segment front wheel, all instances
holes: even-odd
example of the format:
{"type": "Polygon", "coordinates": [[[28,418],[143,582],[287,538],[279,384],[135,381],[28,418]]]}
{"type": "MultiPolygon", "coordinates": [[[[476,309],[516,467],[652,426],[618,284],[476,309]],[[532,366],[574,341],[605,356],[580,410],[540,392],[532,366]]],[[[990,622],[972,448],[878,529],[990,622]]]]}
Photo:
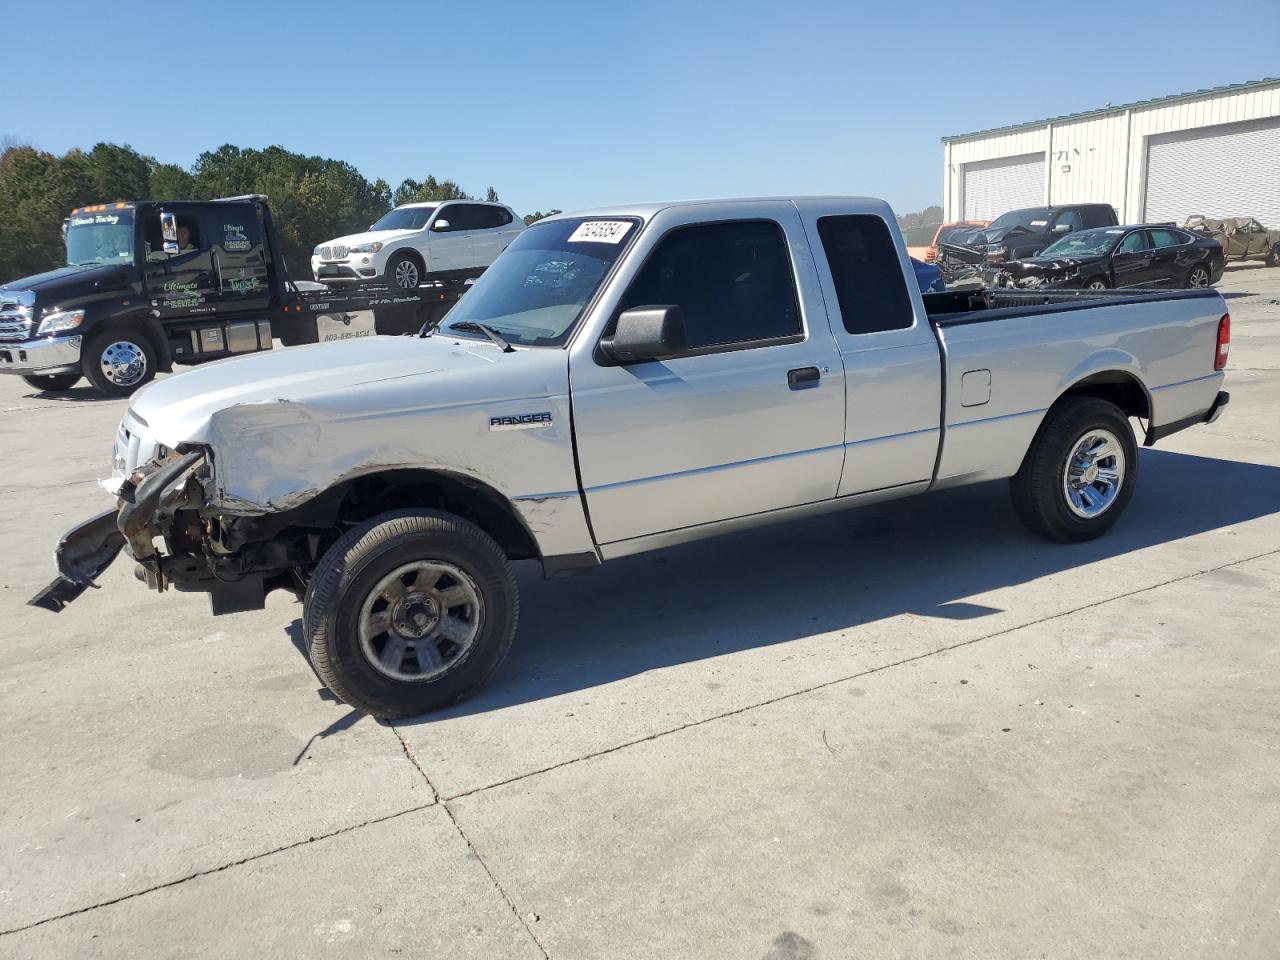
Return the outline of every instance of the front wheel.
{"type": "Polygon", "coordinates": [[[1188,274],[1186,285],[1188,289],[1200,289],[1207,288],[1210,284],[1210,275],[1208,269],[1201,265],[1196,265],[1188,274]]]}
{"type": "Polygon", "coordinates": [[[393,255],[388,262],[385,273],[385,277],[389,283],[401,289],[413,289],[418,287],[422,281],[423,272],[419,261],[414,255],[408,252],[402,251],[393,255]]]}
{"type": "Polygon", "coordinates": [[[1107,281],[1101,277],[1096,277],[1088,282],[1085,286],[1085,289],[1096,291],[1106,290],[1109,289],[1107,281]]]}
{"type": "Polygon", "coordinates": [[[99,391],[109,396],[128,397],[156,376],[157,352],[147,335],[132,329],[125,328],[105,331],[89,339],[83,348],[82,363],[84,374],[99,391]]]}
{"type": "Polygon", "coordinates": [[[34,388],[44,391],[63,391],[69,389],[81,380],[81,374],[75,373],[73,374],[48,374],[24,375],[22,378],[26,383],[34,388]]]}
{"type": "Polygon", "coordinates": [[[1036,435],[1017,474],[1009,481],[1014,508],[1027,527],[1047,538],[1063,542],[1080,542],[1098,537],[1116,521],[1132,497],[1137,475],[1137,446],[1128,418],[1118,407],[1106,401],[1087,397],[1070,397],[1059,402],[1051,410],[1036,435]]]}
{"type": "Polygon", "coordinates": [[[417,715],[449,705],[465,696],[490,675],[510,650],[518,618],[518,591],[508,560],[499,546],[482,530],[459,517],[437,511],[408,511],[379,516],[346,533],[320,560],[307,591],[303,620],[311,662],[322,681],[342,700],[377,717],[390,719],[417,715]]]}

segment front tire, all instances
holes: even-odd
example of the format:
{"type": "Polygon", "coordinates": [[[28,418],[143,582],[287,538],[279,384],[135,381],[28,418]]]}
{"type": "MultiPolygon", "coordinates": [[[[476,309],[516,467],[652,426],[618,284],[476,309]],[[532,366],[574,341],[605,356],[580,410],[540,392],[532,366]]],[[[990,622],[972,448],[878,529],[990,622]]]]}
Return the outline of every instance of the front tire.
{"type": "Polygon", "coordinates": [[[422,283],[424,269],[420,260],[413,253],[406,251],[401,251],[392,255],[385,270],[385,278],[387,283],[401,289],[415,289],[422,283]]]}
{"type": "Polygon", "coordinates": [[[1109,290],[1109,285],[1106,279],[1102,277],[1095,277],[1085,285],[1085,289],[1094,291],[1109,290]]]}
{"type": "Polygon", "coordinates": [[[1009,482],[1015,512],[1029,528],[1047,538],[1062,542],[1080,542],[1098,537],[1114,524],[1132,497],[1137,477],[1137,446],[1129,420],[1119,408],[1107,401],[1086,397],[1071,397],[1061,400],[1050,411],[1036,435],[1017,474],[1009,482]]]}
{"type": "Polygon", "coordinates": [[[39,390],[46,391],[65,391],[74,386],[82,378],[80,373],[72,374],[47,374],[25,375],[21,378],[29,385],[39,390]]]}
{"type": "Polygon", "coordinates": [[[460,517],[437,511],[406,511],[377,516],[347,533],[321,558],[307,590],[303,620],[309,655],[319,678],[343,701],[376,717],[391,719],[417,715],[455,703],[484,681],[502,661],[511,647],[518,619],[518,592],[510,565],[501,548],[482,530],[460,517]]]}
{"type": "Polygon", "coordinates": [[[83,348],[82,363],[84,374],[99,392],[115,397],[128,397],[155,377],[158,353],[147,335],[135,330],[124,328],[104,331],[89,339],[83,348]]]}

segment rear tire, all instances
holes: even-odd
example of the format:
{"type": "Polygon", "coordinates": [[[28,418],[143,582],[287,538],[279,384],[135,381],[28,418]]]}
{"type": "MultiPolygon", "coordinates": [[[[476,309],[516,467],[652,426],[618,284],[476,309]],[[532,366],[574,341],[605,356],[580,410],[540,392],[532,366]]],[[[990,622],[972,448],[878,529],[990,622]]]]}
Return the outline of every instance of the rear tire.
{"type": "Polygon", "coordinates": [[[327,551],[315,569],[306,596],[303,620],[308,652],[317,675],[339,699],[376,717],[391,719],[417,715],[452,704],[485,681],[510,650],[518,619],[518,592],[510,565],[501,548],[482,530],[460,517],[437,511],[405,511],[378,516],[348,532],[327,551]]]}
{"type": "Polygon", "coordinates": [[[1131,499],[1137,479],[1137,445],[1127,416],[1112,403],[1091,397],[1067,397],[1052,408],[1037,433],[1017,474],[1009,482],[1015,512],[1029,528],[1049,539],[1064,542],[1080,542],[1098,537],[1114,524],[1131,499]]]}
{"type": "Polygon", "coordinates": [[[147,335],[130,327],[101,332],[89,339],[82,351],[82,367],[84,374],[98,391],[111,397],[128,397],[155,377],[158,353],[147,335]]]}
{"type": "Polygon", "coordinates": [[[25,375],[21,378],[29,385],[39,390],[46,391],[63,391],[69,389],[81,380],[81,373],[73,374],[47,374],[25,375]]]}
{"type": "Polygon", "coordinates": [[[1190,270],[1187,277],[1186,288],[1191,289],[1203,289],[1209,287],[1211,277],[1208,268],[1202,265],[1197,265],[1190,270]]]}
{"type": "Polygon", "coordinates": [[[388,262],[384,275],[385,280],[389,285],[402,289],[414,289],[422,283],[425,270],[421,260],[414,253],[407,251],[400,251],[392,255],[388,262]]]}
{"type": "Polygon", "coordinates": [[[1265,260],[1265,265],[1269,267],[1275,267],[1280,266],[1280,244],[1276,244],[1269,252],[1265,260]]]}

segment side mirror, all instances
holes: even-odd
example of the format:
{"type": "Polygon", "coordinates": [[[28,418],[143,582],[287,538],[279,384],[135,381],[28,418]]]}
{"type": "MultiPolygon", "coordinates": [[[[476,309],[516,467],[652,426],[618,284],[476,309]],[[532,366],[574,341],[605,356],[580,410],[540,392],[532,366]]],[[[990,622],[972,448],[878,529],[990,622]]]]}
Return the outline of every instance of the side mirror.
{"type": "Polygon", "coordinates": [[[447,219],[438,219],[433,224],[431,228],[432,232],[440,232],[449,231],[451,224],[447,219]]]}
{"type": "Polygon", "coordinates": [[[1066,223],[1058,223],[1052,228],[1052,232],[1056,234],[1065,234],[1070,232],[1071,230],[1070,224],[1066,223]]]}
{"type": "Polygon", "coordinates": [[[176,219],[175,213],[162,212],[160,216],[164,253],[171,256],[179,253],[176,219]]]}
{"type": "Polygon", "coordinates": [[[607,355],[619,364],[625,364],[664,359],[681,355],[688,349],[684,319],[680,307],[675,305],[655,305],[630,308],[619,315],[613,335],[601,344],[607,355]]]}

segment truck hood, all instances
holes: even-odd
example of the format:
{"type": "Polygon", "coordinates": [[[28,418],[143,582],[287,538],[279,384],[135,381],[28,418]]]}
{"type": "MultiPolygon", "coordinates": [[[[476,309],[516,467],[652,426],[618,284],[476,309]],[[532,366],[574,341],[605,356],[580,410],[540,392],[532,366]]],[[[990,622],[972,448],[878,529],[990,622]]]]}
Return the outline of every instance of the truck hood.
{"type": "Polygon", "coordinates": [[[128,272],[131,267],[112,264],[91,264],[79,266],[67,266],[28,277],[16,279],[0,286],[0,291],[18,291],[23,290],[35,292],[41,301],[47,301],[54,296],[63,295],[63,291],[89,289],[104,284],[114,284],[120,275],[128,272]]]}
{"type": "Polygon", "coordinates": [[[318,408],[333,410],[344,406],[358,396],[366,396],[368,413],[381,404],[366,395],[375,391],[383,405],[396,405],[391,393],[426,398],[423,381],[449,373],[489,370],[518,354],[503,355],[489,342],[437,335],[432,337],[382,336],[289,348],[216,361],[150,384],[135,395],[129,411],[150,429],[154,439],[171,447],[186,441],[200,441],[211,418],[221,411],[243,405],[270,404],[294,407],[300,417],[313,416],[318,408]],[[392,391],[367,389],[397,381],[402,389],[392,391]]]}
{"type": "Polygon", "coordinates": [[[351,247],[366,243],[379,242],[386,244],[419,235],[423,231],[417,230],[393,229],[389,230],[368,231],[340,237],[327,241],[323,245],[341,245],[351,247]]]}

